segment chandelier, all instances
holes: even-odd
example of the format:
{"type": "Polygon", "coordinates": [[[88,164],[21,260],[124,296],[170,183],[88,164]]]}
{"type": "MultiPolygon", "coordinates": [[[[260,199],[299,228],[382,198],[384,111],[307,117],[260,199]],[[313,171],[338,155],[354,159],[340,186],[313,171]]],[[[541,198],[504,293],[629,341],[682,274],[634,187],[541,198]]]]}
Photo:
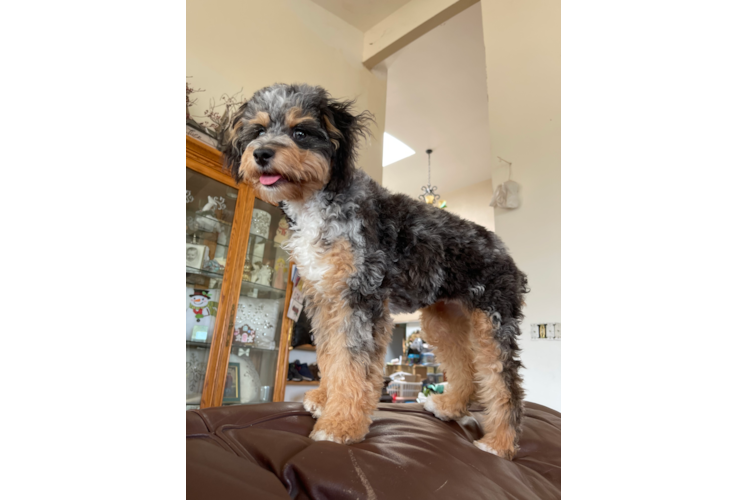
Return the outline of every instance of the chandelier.
{"type": "Polygon", "coordinates": [[[446,201],[438,202],[440,195],[436,193],[437,187],[430,184],[430,156],[433,151],[432,149],[427,149],[426,152],[428,156],[428,182],[426,186],[422,186],[423,194],[419,195],[418,198],[428,204],[442,208],[446,208],[446,201]]]}

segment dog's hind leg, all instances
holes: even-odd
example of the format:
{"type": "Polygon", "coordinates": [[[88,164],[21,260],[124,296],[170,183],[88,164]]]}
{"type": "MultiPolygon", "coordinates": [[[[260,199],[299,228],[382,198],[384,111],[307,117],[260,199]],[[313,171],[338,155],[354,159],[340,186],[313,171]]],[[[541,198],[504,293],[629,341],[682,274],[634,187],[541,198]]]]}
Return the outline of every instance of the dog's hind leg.
{"type": "Polygon", "coordinates": [[[485,312],[477,309],[472,312],[472,341],[475,353],[474,361],[478,399],[485,408],[485,417],[482,424],[485,435],[475,443],[480,449],[511,460],[518,449],[517,445],[521,431],[524,392],[521,386],[522,380],[518,372],[522,364],[514,357],[517,351],[516,336],[519,332],[516,320],[510,319],[503,324],[497,313],[493,313],[493,319],[485,312]]]}
{"type": "Polygon", "coordinates": [[[422,310],[422,328],[427,342],[433,346],[436,358],[447,377],[449,382],[444,394],[430,396],[424,405],[424,409],[431,412],[437,417],[443,420],[457,420],[468,414],[467,407],[470,397],[474,391],[474,370],[473,363],[474,355],[470,341],[471,319],[463,306],[457,303],[438,302],[422,310]]]}

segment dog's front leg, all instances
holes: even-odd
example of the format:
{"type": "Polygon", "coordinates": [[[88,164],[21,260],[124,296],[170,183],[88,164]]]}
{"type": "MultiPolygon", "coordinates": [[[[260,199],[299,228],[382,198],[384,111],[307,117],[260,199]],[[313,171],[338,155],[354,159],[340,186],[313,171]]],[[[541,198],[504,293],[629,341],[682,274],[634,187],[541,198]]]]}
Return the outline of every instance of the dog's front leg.
{"type": "MultiPolygon", "coordinates": [[[[321,380],[318,388],[307,391],[304,395],[303,402],[304,409],[312,414],[312,417],[316,419],[322,416],[327,398],[327,394],[325,384],[325,380],[321,380]]],[[[320,353],[318,350],[318,363],[320,363],[320,353]]]]}
{"type": "Polygon", "coordinates": [[[320,280],[310,281],[306,294],[306,300],[316,341],[319,367],[323,381],[319,390],[305,400],[305,407],[318,417],[311,438],[318,441],[326,440],[341,443],[351,443],[363,440],[368,431],[372,414],[379,400],[383,377],[382,373],[386,349],[391,333],[391,323],[387,302],[375,294],[351,293],[349,284],[357,282],[356,276],[363,273],[355,264],[356,260],[349,242],[342,239],[331,244],[322,257],[320,264],[328,269],[320,280]]]}
{"type": "Polygon", "coordinates": [[[320,321],[320,329],[316,332],[318,360],[325,383],[326,400],[322,414],[319,418],[310,437],[318,441],[332,441],[346,444],[361,441],[367,433],[371,421],[370,416],[376,406],[372,404],[371,390],[368,378],[370,357],[359,344],[358,339],[371,338],[371,331],[348,331],[354,322],[352,312],[346,305],[329,303],[330,310],[319,310],[318,314],[328,321],[320,321]]]}
{"type": "Polygon", "coordinates": [[[361,314],[357,314],[345,303],[329,302],[315,311],[316,333],[318,360],[324,381],[325,401],[323,410],[310,437],[318,441],[325,440],[348,444],[363,440],[368,431],[372,414],[379,400],[381,388],[384,353],[391,334],[391,324],[388,313],[374,321],[361,314]]]}

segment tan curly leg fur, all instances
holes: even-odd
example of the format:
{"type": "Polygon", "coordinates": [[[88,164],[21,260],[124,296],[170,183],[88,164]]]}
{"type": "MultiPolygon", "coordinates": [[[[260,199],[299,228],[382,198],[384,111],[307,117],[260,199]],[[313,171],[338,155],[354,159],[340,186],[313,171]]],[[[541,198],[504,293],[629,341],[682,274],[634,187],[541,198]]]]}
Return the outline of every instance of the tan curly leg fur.
{"type": "Polygon", "coordinates": [[[317,419],[322,416],[327,398],[327,394],[324,380],[321,380],[319,388],[314,389],[307,391],[304,395],[303,405],[305,409],[311,413],[313,418],[317,419]]]}
{"type": "MultiPolygon", "coordinates": [[[[392,335],[392,321],[389,312],[388,304],[384,303],[385,316],[376,323],[374,330],[375,351],[368,366],[367,378],[369,385],[370,397],[376,406],[380,398],[383,381],[383,369],[385,362],[386,351],[392,335]]],[[[320,418],[323,414],[327,396],[326,379],[323,377],[320,383],[320,387],[306,392],[304,396],[304,408],[312,414],[313,418],[320,418]]],[[[320,366],[326,365],[328,360],[322,361],[327,353],[327,349],[318,351],[318,362],[320,366]]]]}
{"type": "Polygon", "coordinates": [[[427,342],[434,346],[435,357],[446,374],[449,383],[444,394],[430,396],[423,408],[443,420],[457,420],[468,414],[467,406],[474,389],[474,375],[472,346],[470,341],[471,319],[461,304],[439,302],[422,310],[422,328],[427,342]]]}
{"type": "Polygon", "coordinates": [[[366,434],[371,421],[369,416],[375,408],[371,400],[371,385],[368,378],[368,360],[363,356],[353,356],[346,345],[346,332],[344,328],[347,318],[340,314],[327,314],[320,310],[328,319],[322,323],[330,326],[327,332],[316,336],[319,340],[318,347],[320,369],[323,373],[327,398],[321,415],[317,421],[310,437],[318,441],[326,440],[341,443],[350,443],[362,440],[366,434]]]}
{"type": "Polygon", "coordinates": [[[516,430],[510,425],[510,390],[506,387],[502,373],[504,367],[501,361],[501,351],[497,343],[494,339],[494,331],[490,318],[482,311],[477,310],[472,313],[472,340],[475,352],[474,364],[475,368],[478,400],[486,409],[482,426],[485,433],[484,437],[474,443],[480,448],[503,458],[511,459],[516,452],[516,430]]]}

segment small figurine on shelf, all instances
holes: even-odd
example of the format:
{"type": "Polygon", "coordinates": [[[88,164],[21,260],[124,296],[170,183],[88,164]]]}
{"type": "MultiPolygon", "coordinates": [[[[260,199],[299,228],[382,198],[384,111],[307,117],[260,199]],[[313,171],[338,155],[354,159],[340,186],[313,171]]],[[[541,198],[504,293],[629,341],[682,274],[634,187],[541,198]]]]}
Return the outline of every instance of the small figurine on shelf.
{"type": "Polygon", "coordinates": [[[223,227],[216,213],[216,211],[221,209],[221,206],[225,207],[225,203],[222,197],[216,197],[208,196],[208,203],[204,205],[201,211],[197,212],[197,219],[202,230],[209,232],[220,232],[223,227]]]}
{"type": "Polygon", "coordinates": [[[420,330],[411,334],[408,339],[407,357],[410,365],[418,364],[421,358],[421,354],[423,349],[423,341],[420,336],[420,330]]]}
{"type": "Polygon", "coordinates": [[[247,281],[252,281],[252,274],[253,266],[249,263],[245,263],[243,270],[242,279],[242,280],[247,281]]]}
{"type": "Polygon", "coordinates": [[[256,331],[252,329],[246,324],[234,330],[235,342],[240,342],[244,344],[250,344],[254,343],[256,335],[256,331]]]}
{"type": "Polygon", "coordinates": [[[260,261],[255,261],[250,267],[250,281],[254,282],[258,282],[259,274],[262,265],[260,261]]]}
{"type": "Polygon", "coordinates": [[[261,285],[270,286],[273,273],[273,269],[267,264],[263,264],[258,271],[257,276],[256,282],[261,285]]]}
{"type": "Polygon", "coordinates": [[[274,239],[275,243],[281,243],[287,240],[290,234],[288,223],[285,217],[280,220],[274,239]]]}
{"type": "Polygon", "coordinates": [[[210,260],[204,267],[205,270],[212,272],[219,273],[223,272],[224,266],[220,264],[215,260],[210,260]]]}
{"type": "Polygon", "coordinates": [[[215,257],[225,259],[228,253],[229,236],[227,228],[223,225],[218,232],[217,240],[218,246],[215,251],[215,257]]]}
{"type": "Polygon", "coordinates": [[[274,278],[272,286],[275,288],[281,289],[285,288],[284,272],[287,264],[284,258],[278,258],[275,262],[274,274],[274,278]]]}

